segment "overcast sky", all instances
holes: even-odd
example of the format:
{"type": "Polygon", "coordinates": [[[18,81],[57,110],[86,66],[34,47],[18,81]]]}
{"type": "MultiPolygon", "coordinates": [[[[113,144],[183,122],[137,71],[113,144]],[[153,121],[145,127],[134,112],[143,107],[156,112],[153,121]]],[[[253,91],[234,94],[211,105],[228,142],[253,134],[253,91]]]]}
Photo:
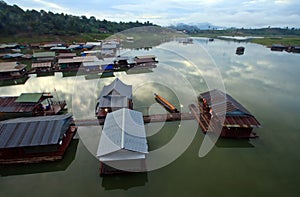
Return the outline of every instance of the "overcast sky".
{"type": "Polygon", "coordinates": [[[214,25],[229,27],[265,27],[269,26],[274,27],[300,27],[300,0],[3,0],[10,5],[16,4],[24,10],[29,9],[51,11],[55,13],[65,13],[80,16],[84,15],[88,17],[93,16],[101,20],[105,19],[111,21],[138,21],[142,22],[149,21],[159,25],[165,26],[172,25],[179,23],[197,23],[208,22],[214,25]]]}

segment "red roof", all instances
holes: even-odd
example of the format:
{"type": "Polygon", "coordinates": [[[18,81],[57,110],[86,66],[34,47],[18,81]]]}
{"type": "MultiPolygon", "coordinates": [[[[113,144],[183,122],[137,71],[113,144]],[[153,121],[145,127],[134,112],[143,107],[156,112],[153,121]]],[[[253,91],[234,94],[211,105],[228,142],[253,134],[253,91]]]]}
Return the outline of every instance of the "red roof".
{"type": "Polygon", "coordinates": [[[243,128],[252,127],[260,127],[260,124],[256,119],[245,107],[232,97],[229,95],[219,90],[214,89],[210,91],[200,94],[199,98],[201,99],[205,99],[206,100],[208,105],[213,111],[213,115],[218,117],[219,116],[220,117],[225,115],[225,119],[223,125],[223,126],[230,127],[245,127],[243,128]]]}
{"type": "Polygon", "coordinates": [[[227,116],[226,114],[225,120],[223,124],[223,126],[230,127],[242,127],[246,128],[251,127],[260,127],[260,123],[254,118],[256,117],[250,116],[227,116]]]}

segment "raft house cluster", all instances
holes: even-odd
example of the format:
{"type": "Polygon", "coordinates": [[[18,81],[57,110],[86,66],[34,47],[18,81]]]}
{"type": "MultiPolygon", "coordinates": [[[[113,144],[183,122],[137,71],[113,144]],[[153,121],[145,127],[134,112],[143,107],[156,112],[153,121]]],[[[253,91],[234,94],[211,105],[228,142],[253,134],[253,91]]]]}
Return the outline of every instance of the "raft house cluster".
{"type": "MultiPolygon", "coordinates": [[[[111,84],[104,86],[99,95],[95,110],[95,115],[97,118],[97,125],[103,125],[102,133],[98,144],[97,157],[100,162],[100,176],[111,174],[129,172],[144,172],[147,168],[145,161],[148,153],[148,145],[145,128],[145,123],[164,121],[195,120],[198,122],[200,127],[205,134],[215,134],[218,129],[220,130],[220,136],[226,138],[253,138],[258,136],[253,131],[254,128],[259,128],[260,124],[252,114],[243,106],[237,101],[229,95],[217,89],[202,93],[197,97],[198,103],[189,105],[190,113],[185,113],[181,112],[166,99],[154,92],[154,99],[165,108],[168,113],[164,114],[143,115],[141,112],[134,110],[132,96],[132,85],[125,84],[120,79],[116,78],[111,84]]],[[[71,114],[59,114],[67,104],[63,101],[52,101],[53,96],[49,93],[24,93],[19,96],[11,97],[0,97],[0,117],[2,121],[0,123],[0,164],[29,163],[35,163],[60,160],[63,156],[75,134],[77,127],[74,122],[71,114]]]]}
{"type": "Polygon", "coordinates": [[[28,77],[29,74],[36,74],[39,76],[45,76],[54,75],[55,72],[78,72],[82,74],[95,74],[103,73],[103,75],[108,72],[123,70],[127,70],[133,68],[155,68],[157,62],[154,55],[145,56],[125,57],[117,56],[117,52],[120,48],[121,45],[119,40],[106,40],[108,41],[91,42],[81,43],[69,45],[68,46],[62,43],[40,44],[33,44],[24,46],[17,44],[4,44],[0,45],[0,71],[0,81],[7,80],[14,80],[28,77]],[[22,54],[21,51],[27,49],[33,51],[32,54],[22,54]],[[21,63],[25,61],[29,62],[30,65],[21,63]]]}
{"type": "MultiPolygon", "coordinates": [[[[259,128],[260,124],[252,114],[241,104],[229,95],[217,89],[202,93],[198,97],[197,102],[189,105],[190,112],[181,112],[165,98],[158,94],[154,93],[154,99],[166,109],[167,113],[163,114],[144,115],[138,111],[134,110],[133,104],[132,85],[127,85],[117,78],[111,84],[104,86],[98,97],[95,107],[96,125],[103,125],[102,133],[98,144],[97,157],[100,162],[100,175],[128,172],[144,172],[147,168],[145,162],[148,152],[148,145],[144,123],[186,120],[196,120],[204,134],[215,134],[220,130],[220,136],[226,138],[253,138],[258,136],[253,132],[253,128],[259,128]]],[[[71,114],[60,114],[66,105],[65,101],[53,101],[53,96],[49,93],[25,93],[15,97],[0,97],[0,145],[0,164],[25,163],[34,163],[58,160],[62,158],[75,134],[78,125],[89,125],[89,120],[76,121],[76,127],[71,114]]],[[[10,78],[14,79],[30,73],[45,73],[66,70],[73,70],[77,71],[81,69],[85,72],[100,73],[109,70],[118,70],[124,68],[154,67],[158,61],[155,56],[117,57],[112,58],[120,45],[116,41],[110,43],[102,42],[65,46],[57,45],[43,45],[43,49],[48,51],[34,53],[32,57],[32,70],[27,71],[25,66],[17,62],[0,62],[0,79],[5,80],[10,78]],[[74,53],[69,53],[71,49],[81,51],[79,56],[74,53]],[[104,58],[98,59],[99,53],[104,58]],[[101,53],[107,49],[109,52],[101,53]]],[[[240,48],[238,53],[243,53],[244,49],[240,48]]],[[[33,45],[30,47],[42,47],[33,45]]]]}
{"type": "Polygon", "coordinates": [[[32,163],[36,163],[50,161],[54,161],[62,159],[64,154],[75,134],[76,128],[71,114],[60,114],[66,105],[66,101],[53,101],[53,96],[49,93],[44,92],[42,93],[23,93],[19,96],[0,97],[0,164],[32,163]]]}
{"type": "Polygon", "coordinates": [[[196,119],[204,134],[216,134],[218,129],[220,130],[220,136],[226,138],[246,138],[246,139],[258,137],[252,129],[259,128],[260,124],[252,114],[242,105],[228,94],[216,89],[202,93],[198,97],[198,103],[189,105],[191,113],[182,113],[173,105],[167,100],[158,94],[154,93],[155,100],[164,107],[169,114],[164,114],[144,115],[140,112],[133,110],[132,91],[132,86],[124,83],[117,77],[112,83],[104,87],[100,93],[96,107],[95,112],[100,124],[104,124],[98,147],[97,156],[100,161],[100,175],[112,174],[126,171],[143,172],[146,168],[145,161],[148,151],[147,139],[146,138],[144,124],[150,122],[187,120],[196,119]],[[225,121],[221,121],[222,116],[225,121]]]}

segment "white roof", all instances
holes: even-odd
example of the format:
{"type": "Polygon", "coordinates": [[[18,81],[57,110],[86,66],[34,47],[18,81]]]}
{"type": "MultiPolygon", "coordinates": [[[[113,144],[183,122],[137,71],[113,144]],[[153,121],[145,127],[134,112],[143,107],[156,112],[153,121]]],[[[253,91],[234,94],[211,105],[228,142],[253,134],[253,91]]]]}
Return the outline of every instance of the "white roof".
{"type": "Polygon", "coordinates": [[[42,62],[40,63],[32,63],[32,68],[42,68],[43,66],[43,68],[47,67],[51,67],[51,62],[42,62]]]}
{"type": "Polygon", "coordinates": [[[110,85],[104,86],[100,94],[99,98],[110,95],[114,94],[115,95],[125,96],[130,99],[132,98],[132,87],[131,85],[127,85],[123,83],[120,79],[116,78],[110,85]]]}
{"type": "Polygon", "coordinates": [[[97,46],[101,46],[102,43],[100,42],[86,42],[86,45],[92,45],[97,46]]]}
{"type": "Polygon", "coordinates": [[[99,143],[97,154],[97,158],[101,161],[124,160],[136,159],[145,158],[145,156],[148,152],[148,148],[143,118],[142,113],[137,111],[122,108],[122,109],[109,113],[106,118],[99,143]]]}
{"type": "Polygon", "coordinates": [[[94,61],[92,62],[83,62],[82,65],[84,67],[98,66],[100,67],[101,66],[101,62],[99,61],[94,61]]]}
{"type": "Polygon", "coordinates": [[[75,63],[90,62],[99,61],[99,59],[95,56],[86,56],[82,57],[75,57],[71,58],[61,59],[58,60],[58,64],[67,63],[75,63]]]}
{"type": "Polygon", "coordinates": [[[101,50],[90,50],[88,51],[84,51],[81,53],[88,54],[97,53],[101,53],[101,50]]]}
{"type": "Polygon", "coordinates": [[[108,95],[110,96],[105,96],[100,98],[99,101],[99,107],[127,107],[128,105],[128,101],[126,96],[120,96],[112,95],[108,95]]]}
{"type": "Polygon", "coordinates": [[[104,49],[116,49],[117,48],[117,44],[102,44],[101,48],[104,49]]]}

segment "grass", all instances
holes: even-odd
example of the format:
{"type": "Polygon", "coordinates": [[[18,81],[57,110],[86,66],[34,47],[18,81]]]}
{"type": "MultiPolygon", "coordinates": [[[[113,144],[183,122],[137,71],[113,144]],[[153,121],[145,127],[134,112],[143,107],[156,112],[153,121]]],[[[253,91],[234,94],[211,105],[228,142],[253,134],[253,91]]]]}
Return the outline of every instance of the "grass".
{"type": "Polygon", "coordinates": [[[300,46],[300,37],[268,37],[264,37],[266,38],[252,39],[251,42],[267,46],[271,46],[273,44],[281,44],[285,46],[300,46]]]}
{"type": "MultiPolygon", "coordinates": [[[[298,36],[286,36],[286,35],[284,36],[273,37],[269,36],[262,36],[265,38],[259,38],[251,39],[250,42],[251,42],[267,46],[271,46],[273,44],[281,44],[285,46],[290,46],[288,45],[295,46],[300,46],[300,37],[298,36]]],[[[198,37],[196,36],[201,37],[216,38],[219,36],[233,36],[227,33],[222,34],[220,33],[214,33],[210,34],[208,33],[204,33],[202,34],[193,34],[190,36],[198,37]]],[[[244,36],[248,36],[246,35],[241,35],[244,36]]],[[[249,35],[252,36],[254,35],[249,35]]]]}

